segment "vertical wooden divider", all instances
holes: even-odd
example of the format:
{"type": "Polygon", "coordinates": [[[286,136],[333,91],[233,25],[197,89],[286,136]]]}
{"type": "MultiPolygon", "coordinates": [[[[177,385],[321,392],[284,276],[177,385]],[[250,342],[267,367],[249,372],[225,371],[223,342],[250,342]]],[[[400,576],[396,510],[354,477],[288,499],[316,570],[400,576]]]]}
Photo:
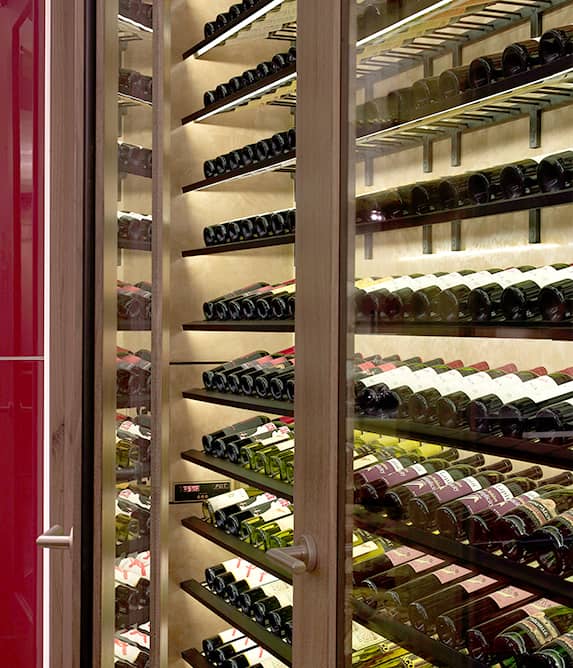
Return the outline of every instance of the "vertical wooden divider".
{"type": "Polygon", "coordinates": [[[295,578],[293,665],[299,668],[314,666],[340,667],[345,664],[343,638],[348,638],[349,615],[345,614],[345,553],[350,525],[346,518],[347,498],[346,452],[347,434],[347,361],[352,344],[347,307],[348,282],[353,275],[353,245],[349,247],[349,215],[354,196],[353,187],[349,192],[351,150],[349,129],[351,100],[355,97],[350,91],[350,4],[345,0],[314,0],[298,3],[297,24],[297,233],[295,250],[297,273],[297,310],[296,319],[297,373],[295,406],[297,443],[294,490],[297,537],[304,534],[315,539],[318,551],[318,568],[295,578]]]}

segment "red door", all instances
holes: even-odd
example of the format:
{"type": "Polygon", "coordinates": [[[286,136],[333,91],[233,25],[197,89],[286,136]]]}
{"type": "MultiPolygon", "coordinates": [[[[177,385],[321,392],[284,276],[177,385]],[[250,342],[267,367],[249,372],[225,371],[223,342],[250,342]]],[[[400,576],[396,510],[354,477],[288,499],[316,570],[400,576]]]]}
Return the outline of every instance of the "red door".
{"type": "Polygon", "coordinates": [[[44,30],[41,0],[0,0],[0,408],[0,429],[3,439],[0,449],[0,533],[2,540],[0,551],[0,653],[3,665],[19,668],[40,667],[42,658],[42,556],[34,542],[42,529],[43,319],[43,136],[44,132],[43,93],[44,68],[43,35],[44,30]]]}

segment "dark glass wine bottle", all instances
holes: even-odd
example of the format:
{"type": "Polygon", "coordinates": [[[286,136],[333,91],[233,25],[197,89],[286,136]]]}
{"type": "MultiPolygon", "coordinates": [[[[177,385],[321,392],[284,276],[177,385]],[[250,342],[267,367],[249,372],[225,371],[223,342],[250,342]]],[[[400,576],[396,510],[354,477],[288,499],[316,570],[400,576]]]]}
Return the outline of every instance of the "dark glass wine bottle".
{"type": "Polygon", "coordinates": [[[502,57],[502,70],[505,77],[509,77],[526,71],[538,65],[540,61],[539,56],[539,40],[531,39],[509,45],[503,52],[502,57]]]}
{"type": "Polygon", "coordinates": [[[441,94],[439,82],[440,78],[437,76],[432,77],[428,77],[415,81],[412,86],[412,93],[414,105],[418,111],[423,111],[430,105],[433,103],[439,102],[441,98],[441,94]]]}
{"type": "Polygon", "coordinates": [[[570,320],[573,316],[573,280],[569,277],[545,286],[540,291],[538,299],[539,309],[542,319],[551,322],[560,322],[564,320],[570,320]]]}
{"type": "Polygon", "coordinates": [[[489,284],[494,280],[496,275],[506,273],[498,268],[494,268],[483,271],[475,272],[464,277],[461,282],[442,291],[437,298],[437,311],[441,320],[446,321],[453,321],[466,320],[470,318],[471,314],[469,310],[469,298],[472,291],[480,286],[489,284]]]}
{"type": "Polygon", "coordinates": [[[545,64],[552,62],[563,57],[570,56],[573,52],[573,25],[566,25],[566,26],[555,28],[551,30],[545,31],[541,37],[539,44],[539,54],[541,62],[545,64]]]}
{"type": "MultiPolygon", "coordinates": [[[[457,583],[444,588],[438,580],[438,587],[433,593],[412,602],[408,607],[408,615],[411,623],[417,630],[427,634],[431,633],[434,629],[437,617],[444,612],[458,607],[488,594],[500,588],[502,581],[483,575],[473,575],[457,583]]],[[[431,580],[437,580],[430,575],[431,580]]]]}
{"type": "Polygon", "coordinates": [[[570,668],[573,664],[573,633],[565,633],[558,638],[527,657],[524,661],[525,668],[570,668]]]}
{"type": "Polygon", "coordinates": [[[411,87],[407,87],[390,91],[387,97],[386,104],[387,106],[389,119],[395,122],[404,122],[415,116],[415,108],[413,91],[411,87]]]}
{"type": "Polygon", "coordinates": [[[462,175],[455,177],[449,177],[440,181],[438,189],[441,209],[450,209],[459,207],[470,203],[470,197],[468,187],[468,175],[462,175]]]}
{"type": "Polygon", "coordinates": [[[232,641],[239,640],[244,637],[244,633],[234,628],[230,628],[223,631],[217,635],[203,640],[202,643],[202,649],[208,659],[210,659],[210,655],[220,646],[232,641]]]}
{"type": "Polygon", "coordinates": [[[389,549],[382,554],[376,553],[372,558],[368,558],[358,563],[353,564],[352,582],[355,587],[362,585],[365,579],[384,572],[411,561],[428,555],[418,550],[404,546],[400,546],[389,549]]]}
{"type": "Polygon", "coordinates": [[[203,382],[206,389],[213,389],[213,382],[215,374],[232,369],[243,363],[263,357],[269,354],[267,351],[257,350],[223,364],[203,372],[202,377],[203,382]]]}
{"type": "Polygon", "coordinates": [[[210,654],[210,661],[216,665],[220,665],[238,654],[257,647],[257,643],[246,636],[241,637],[243,638],[233,640],[214,649],[210,654]]]}
{"type": "Polygon", "coordinates": [[[502,64],[502,53],[497,53],[484,56],[480,56],[471,61],[469,69],[469,77],[470,83],[473,88],[479,88],[495,82],[499,79],[503,77],[502,64]]]}
{"type": "Polygon", "coordinates": [[[439,87],[441,98],[450,98],[458,95],[472,86],[472,83],[470,79],[470,66],[466,65],[446,70],[439,75],[439,87]]]}
{"type": "Polygon", "coordinates": [[[473,476],[466,477],[435,490],[410,499],[408,506],[409,517],[415,526],[426,530],[435,529],[437,525],[436,518],[436,510],[443,504],[502,482],[505,478],[504,473],[510,471],[512,467],[511,460],[501,460],[495,464],[489,465],[487,471],[480,471],[473,476]]]}
{"type": "Polygon", "coordinates": [[[441,277],[432,284],[426,287],[416,290],[412,296],[411,302],[409,306],[408,316],[418,320],[429,320],[434,319],[438,315],[435,309],[438,304],[438,296],[441,291],[458,284],[462,281],[465,276],[475,273],[473,270],[462,270],[460,271],[451,273],[441,277]]]}
{"type": "Polygon", "coordinates": [[[502,192],[505,198],[510,199],[520,198],[538,191],[539,187],[537,179],[537,171],[538,163],[534,160],[528,159],[503,167],[500,174],[500,184],[502,192]]]}
{"type": "Polygon", "coordinates": [[[540,316],[538,297],[542,287],[567,277],[570,265],[562,264],[552,264],[528,272],[522,281],[504,288],[501,299],[501,306],[505,317],[509,320],[529,320],[540,316]]]}
{"type": "Polygon", "coordinates": [[[226,294],[213,300],[205,302],[203,305],[203,312],[207,320],[213,320],[216,316],[216,305],[221,302],[226,302],[246,293],[249,293],[254,290],[269,286],[269,283],[257,282],[226,294]]]}
{"type": "Polygon", "coordinates": [[[389,294],[384,293],[380,295],[379,299],[378,314],[381,319],[389,319],[408,318],[410,315],[412,298],[415,292],[435,284],[436,283],[440,284],[444,278],[446,283],[448,274],[441,272],[435,272],[435,273],[422,276],[411,280],[407,286],[392,290],[389,294]]]}
{"type": "Polygon", "coordinates": [[[572,187],[573,181],[573,151],[565,151],[560,153],[546,157],[539,162],[537,170],[537,181],[542,192],[552,192],[561,190],[572,187]]]}
{"type": "Polygon", "coordinates": [[[468,178],[468,195],[471,201],[477,204],[482,204],[502,198],[503,194],[501,187],[500,177],[501,173],[501,168],[495,168],[482,171],[471,174],[468,178]]]}
{"type": "Polygon", "coordinates": [[[573,510],[568,510],[533,532],[527,542],[529,548],[542,568],[547,572],[562,577],[568,577],[573,571],[573,510]]]}
{"type": "Polygon", "coordinates": [[[267,416],[261,415],[244,420],[202,436],[202,443],[204,450],[207,454],[212,454],[213,444],[219,439],[225,436],[233,435],[242,436],[247,434],[249,430],[255,430],[263,424],[267,424],[270,420],[267,416]]]}
{"type": "Polygon", "coordinates": [[[411,204],[413,212],[420,215],[432,212],[441,208],[441,204],[439,188],[439,181],[433,181],[413,186],[411,190],[411,204]]]}
{"type": "Polygon", "coordinates": [[[478,321],[484,321],[495,320],[503,318],[503,312],[501,306],[501,299],[503,290],[513,284],[522,281],[524,272],[534,271],[535,267],[528,265],[513,268],[497,273],[491,283],[474,288],[471,292],[468,299],[468,309],[471,320],[478,321]]]}

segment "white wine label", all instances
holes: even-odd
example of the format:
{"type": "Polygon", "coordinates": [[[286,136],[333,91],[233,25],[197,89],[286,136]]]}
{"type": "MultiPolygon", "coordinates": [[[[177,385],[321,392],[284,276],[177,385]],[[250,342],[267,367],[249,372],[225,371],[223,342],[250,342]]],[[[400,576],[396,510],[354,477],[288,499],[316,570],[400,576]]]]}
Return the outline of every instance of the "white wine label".
{"type": "Polygon", "coordinates": [[[461,577],[464,577],[472,574],[471,570],[464,568],[455,564],[451,564],[432,573],[438,580],[441,584],[445,584],[461,577]]]}
{"type": "Polygon", "coordinates": [[[503,288],[507,287],[516,283],[526,280],[529,272],[523,272],[517,268],[513,268],[496,273],[492,276],[492,283],[497,283],[503,288]]]}
{"type": "Polygon", "coordinates": [[[245,501],[250,497],[245,489],[243,487],[224,494],[213,497],[206,503],[213,513],[218,510],[227,506],[245,501]]]}
{"type": "Polygon", "coordinates": [[[258,647],[257,643],[248,637],[245,636],[233,642],[232,641],[233,655],[247,650],[256,647],[258,647]]]}
{"type": "Polygon", "coordinates": [[[355,288],[361,290],[374,285],[377,286],[381,286],[385,282],[393,279],[388,277],[378,279],[369,277],[355,280],[355,288]]]}
{"type": "Polygon", "coordinates": [[[264,585],[263,589],[265,597],[276,596],[278,597],[281,594],[286,593],[292,597],[292,585],[289,584],[280,580],[277,580],[265,586],[264,585]]]}
{"type": "Polygon", "coordinates": [[[373,292],[382,289],[387,289],[387,285],[388,286],[394,283],[396,279],[391,278],[384,278],[380,280],[376,280],[365,286],[361,288],[366,293],[373,292]]]}
{"type": "Polygon", "coordinates": [[[289,505],[285,506],[280,499],[279,503],[275,504],[271,508],[260,515],[260,519],[265,523],[270,522],[285,516],[288,511],[288,506],[289,505]]]}
{"type": "Polygon", "coordinates": [[[433,274],[428,274],[430,275],[425,275],[416,279],[414,279],[413,283],[409,287],[414,291],[418,290],[423,289],[430,286],[436,285],[438,278],[433,274]]]}
{"type": "Polygon", "coordinates": [[[132,663],[136,666],[141,651],[138,647],[121,640],[118,638],[114,638],[114,657],[132,663]]]}
{"type": "Polygon", "coordinates": [[[488,271],[482,271],[467,275],[462,278],[461,284],[467,286],[470,290],[495,281],[496,274],[492,274],[488,271]]]}
{"type": "Polygon", "coordinates": [[[364,387],[370,387],[382,383],[387,383],[392,382],[396,386],[396,384],[407,384],[406,379],[412,375],[412,371],[409,367],[403,366],[385,372],[374,374],[363,379],[361,381],[364,387]]]}
{"type": "Polygon", "coordinates": [[[494,391],[495,387],[490,376],[483,372],[472,374],[465,377],[460,388],[469,398],[471,400],[476,399],[489,393],[494,391]]]}
{"type": "Polygon", "coordinates": [[[541,376],[541,377],[531,380],[522,385],[523,392],[519,397],[527,397],[538,403],[573,391],[573,381],[566,382],[561,384],[556,383],[554,379],[549,376],[541,376]]]}
{"type": "Polygon", "coordinates": [[[236,581],[245,580],[248,585],[248,589],[252,589],[256,587],[261,587],[276,581],[277,577],[259,569],[255,571],[251,571],[250,574],[241,577],[241,573],[235,574],[236,581]]]}
{"type": "Polygon", "coordinates": [[[463,275],[457,272],[453,272],[451,273],[437,278],[434,284],[438,286],[441,290],[445,290],[455,286],[463,283],[464,277],[463,275]]]}
{"type": "Polygon", "coordinates": [[[294,530],[294,513],[288,516],[278,520],[276,523],[280,530],[281,531],[290,530],[294,530]]]}
{"type": "Polygon", "coordinates": [[[114,576],[115,582],[120,584],[127,585],[135,589],[141,579],[141,576],[135,572],[123,569],[117,566],[115,567],[114,576]]]}
{"type": "Polygon", "coordinates": [[[244,633],[234,628],[229,629],[224,631],[218,634],[222,644],[225,644],[234,640],[244,637],[244,633]]]}
{"type": "Polygon", "coordinates": [[[295,443],[294,439],[288,439],[279,443],[275,446],[278,452],[282,452],[294,449],[295,443]]]}
{"type": "Polygon", "coordinates": [[[544,524],[557,516],[557,503],[551,499],[538,498],[530,501],[522,506],[522,510],[524,510],[532,516],[536,521],[540,525],[544,524]]]}
{"type": "Polygon", "coordinates": [[[521,282],[530,281],[534,282],[540,287],[552,282],[556,279],[557,270],[549,265],[545,267],[539,268],[525,273],[521,282]]]}
{"type": "Polygon", "coordinates": [[[368,541],[355,546],[354,546],[352,550],[352,555],[353,559],[364,555],[374,551],[380,551],[380,545],[373,541],[368,541]]]}
{"type": "Polygon", "coordinates": [[[378,457],[375,455],[367,455],[362,457],[358,458],[353,461],[353,470],[356,471],[373,465],[378,462],[378,457]]]}
{"type": "Polygon", "coordinates": [[[512,586],[508,586],[496,592],[491,593],[490,597],[496,604],[498,608],[502,609],[514,604],[532,597],[532,593],[512,586]]]}
{"type": "Polygon", "coordinates": [[[459,583],[462,588],[468,593],[472,593],[479,590],[494,584],[498,581],[485,575],[479,575],[466,580],[459,583]]]}
{"type": "Polygon", "coordinates": [[[131,629],[131,630],[121,633],[120,636],[121,639],[136,645],[146,650],[150,650],[150,637],[149,633],[145,633],[140,630],[135,629],[131,629]]]}
{"type": "Polygon", "coordinates": [[[353,651],[359,651],[369,646],[376,644],[387,642],[387,640],[382,636],[354,621],[352,623],[352,647],[353,651]]]}

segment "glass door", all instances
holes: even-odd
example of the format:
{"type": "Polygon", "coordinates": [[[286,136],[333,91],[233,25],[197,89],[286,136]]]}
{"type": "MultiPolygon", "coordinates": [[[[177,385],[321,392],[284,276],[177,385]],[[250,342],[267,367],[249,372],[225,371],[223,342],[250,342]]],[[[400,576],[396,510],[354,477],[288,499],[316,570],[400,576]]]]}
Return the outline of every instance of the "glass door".
{"type": "Polygon", "coordinates": [[[352,617],[352,639],[346,653],[346,666],[487,666],[496,665],[567,666],[573,661],[572,518],[573,498],[571,400],[573,396],[571,231],[573,158],[571,125],[573,6],[570,2],[394,2],[390,0],[359,3],[350,27],[355,58],[350,77],[355,120],[352,126],[355,166],[349,179],[356,204],[347,224],[350,231],[348,303],[352,326],[348,359],[348,478],[353,495],[347,506],[353,532],[346,605],[352,617]]]}

